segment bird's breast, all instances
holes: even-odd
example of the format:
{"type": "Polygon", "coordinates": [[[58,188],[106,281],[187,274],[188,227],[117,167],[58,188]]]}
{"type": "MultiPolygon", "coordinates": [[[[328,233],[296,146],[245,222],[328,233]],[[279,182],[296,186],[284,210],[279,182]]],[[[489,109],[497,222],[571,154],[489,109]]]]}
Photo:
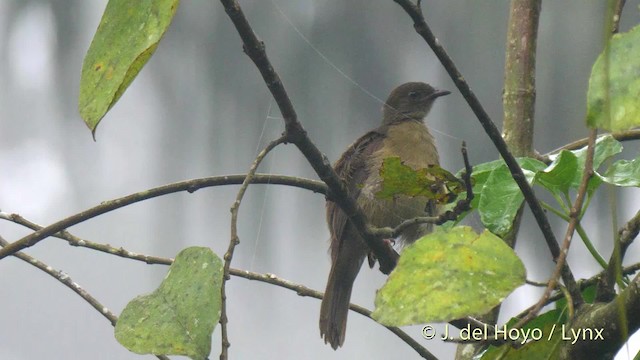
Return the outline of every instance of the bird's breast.
{"type": "Polygon", "coordinates": [[[384,200],[378,198],[374,195],[381,189],[382,183],[379,172],[384,159],[391,157],[399,157],[403,163],[416,170],[438,163],[438,155],[433,138],[424,124],[417,121],[404,121],[389,126],[386,133],[381,147],[373,153],[368,162],[369,175],[362,188],[358,200],[359,205],[364,209],[373,225],[380,227],[386,226],[393,227],[405,220],[419,216],[432,215],[425,213],[425,207],[428,200],[423,197],[411,197],[397,194],[393,199],[384,200]]]}
{"type": "Polygon", "coordinates": [[[388,128],[387,135],[383,141],[383,145],[374,155],[377,166],[380,166],[385,158],[397,156],[400,157],[403,163],[415,169],[425,168],[429,165],[439,163],[437,151],[434,140],[427,128],[422,122],[414,121],[405,121],[392,125],[388,128]]]}

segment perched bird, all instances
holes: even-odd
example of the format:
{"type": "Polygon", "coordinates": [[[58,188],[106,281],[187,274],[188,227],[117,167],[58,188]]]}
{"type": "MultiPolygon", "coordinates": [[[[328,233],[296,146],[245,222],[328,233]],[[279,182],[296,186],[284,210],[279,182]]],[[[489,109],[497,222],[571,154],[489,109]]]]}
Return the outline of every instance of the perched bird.
{"type": "MultiPolygon", "coordinates": [[[[335,170],[345,183],[348,190],[364,213],[370,223],[377,227],[395,227],[403,221],[414,217],[436,215],[436,204],[422,197],[413,197],[398,195],[388,200],[378,199],[375,195],[382,187],[379,171],[384,159],[391,157],[400,157],[401,161],[415,170],[439,163],[438,154],[433,138],[423,121],[429,112],[436,98],[449,94],[451,92],[436,89],[426,83],[418,82],[410,82],[401,85],[393,90],[384,104],[382,125],[368,132],[348,147],[334,166],[335,170]]],[[[353,284],[364,260],[369,252],[367,245],[343,211],[333,202],[328,200],[326,204],[326,213],[331,239],[330,249],[332,264],[321,308],[319,325],[321,337],[335,349],[344,344],[348,310],[353,284]]],[[[409,228],[402,233],[399,239],[402,244],[409,244],[430,231],[432,227],[429,223],[409,228]]]]}

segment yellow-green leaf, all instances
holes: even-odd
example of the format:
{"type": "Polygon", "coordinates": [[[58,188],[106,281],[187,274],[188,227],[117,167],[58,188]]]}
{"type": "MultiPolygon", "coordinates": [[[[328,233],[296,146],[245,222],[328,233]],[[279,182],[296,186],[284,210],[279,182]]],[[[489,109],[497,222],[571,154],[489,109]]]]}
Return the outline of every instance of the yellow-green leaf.
{"type": "Polygon", "coordinates": [[[98,124],[109,109],[114,105],[142,68],[156,49],[158,43],[170,24],[180,0],[109,0],[98,28],[84,59],[80,84],[79,111],[82,118],[94,134],[98,124]]]}
{"type": "Polygon", "coordinates": [[[615,34],[611,39],[607,49],[600,54],[593,67],[589,83],[587,98],[587,122],[590,127],[597,127],[612,131],[621,131],[640,125],[640,25],[625,33],[615,34]]]}
{"type": "Polygon", "coordinates": [[[434,199],[439,203],[447,203],[454,200],[456,196],[465,190],[464,183],[449,172],[437,165],[432,165],[426,168],[415,170],[403,163],[399,157],[391,157],[384,159],[383,164],[380,169],[380,176],[382,180],[382,189],[375,195],[379,198],[384,199],[392,198],[397,195],[416,196],[423,196],[429,199],[434,199]],[[446,187],[446,191],[442,190],[446,187]]]}
{"type": "Polygon", "coordinates": [[[129,302],[118,319],[115,329],[115,338],[129,350],[139,354],[185,355],[195,359],[204,359],[209,356],[211,345],[211,335],[216,324],[219,320],[221,303],[222,262],[210,249],[202,247],[191,247],[183,250],[176,257],[161,285],[151,294],[137,297],[129,302]]]}
{"type": "Polygon", "coordinates": [[[485,313],[500,303],[508,294],[525,281],[525,267],[513,251],[499,238],[487,230],[478,235],[471,227],[456,227],[448,231],[438,230],[418,240],[403,251],[396,269],[392,272],[383,288],[378,291],[375,301],[376,308],[371,317],[386,325],[399,326],[432,322],[445,322],[467,316],[477,316],[485,313]]]}

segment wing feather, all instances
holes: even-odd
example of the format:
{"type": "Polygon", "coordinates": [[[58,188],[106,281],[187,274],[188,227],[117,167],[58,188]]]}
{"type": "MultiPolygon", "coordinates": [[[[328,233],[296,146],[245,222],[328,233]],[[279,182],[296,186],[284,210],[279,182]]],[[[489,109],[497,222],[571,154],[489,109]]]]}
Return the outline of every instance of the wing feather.
{"type": "MultiPolygon", "coordinates": [[[[384,134],[380,129],[376,129],[365,134],[348,147],[339,160],[335,163],[334,168],[338,175],[347,184],[347,189],[353,198],[357,199],[361,191],[362,185],[369,175],[368,171],[367,160],[371,154],[381,147],[384,139],[384,134]]],[[[339,249],[346,240],[343,235],[351,232],[346,231],[347,227],[352,225],[347,221],[347,217],[337,204],[331,201],[327,201],[327,219],[331,236],[331,253],[332,259],[336,259],[339,249]]]]}

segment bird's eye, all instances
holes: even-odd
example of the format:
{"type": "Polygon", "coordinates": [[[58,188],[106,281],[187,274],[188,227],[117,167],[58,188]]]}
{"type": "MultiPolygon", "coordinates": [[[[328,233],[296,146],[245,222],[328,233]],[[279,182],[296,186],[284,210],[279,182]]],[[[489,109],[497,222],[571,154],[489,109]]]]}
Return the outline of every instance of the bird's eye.
{"type": "Polygon", "coordinates": [[[412,91],[408,93],[409,98],[413,99],[417,99],[419,95],[420,94],[416,91],[412,91]]]}

